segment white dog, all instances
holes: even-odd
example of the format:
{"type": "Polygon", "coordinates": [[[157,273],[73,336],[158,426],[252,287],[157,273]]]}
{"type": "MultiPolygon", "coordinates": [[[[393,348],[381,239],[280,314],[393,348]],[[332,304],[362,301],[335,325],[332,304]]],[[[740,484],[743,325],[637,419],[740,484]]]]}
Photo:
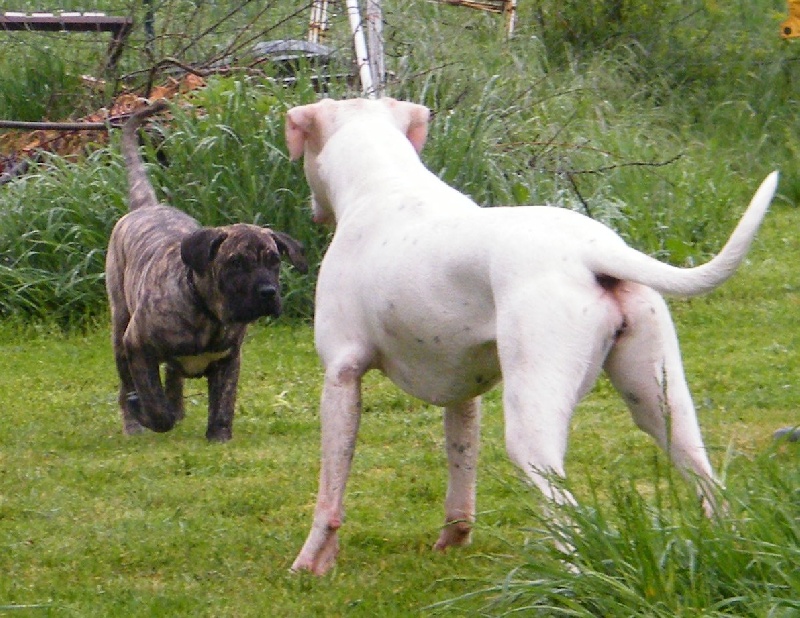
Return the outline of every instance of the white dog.
{"type": "Polygon", "coordinates": [[[311,531],[292,568],[322,574],[333,565],[338,549],[337,531],[343,522],[343,498],[353,456],[361,409],[361,379],[366,371],[377,368],[410,395],[442,407],[450,478],[445,503],[445,524],[434,548],[467,543],[474,515],[481,395],[503,379],[506,446],[511,458],[544,493],[558,502],[572,498],[553,490],[547,475],[563,475],[568,426],[574,408],[604,369],[627,404],[637,425],[651,435],[685,474],[697,478],[706,511],[712,512],[714,479],[683,372],[677,339],[662,293],[689,296],[710,292],[733,274],[746,253],[777,187],[777,172],[766,178],[722,252],[707,264],[686,270],[663,264],[627,246],[616,233],[596,221],[566,209],[547,207],[481,208],[426,169],[417,156],[426,140],[429,110],[421,105],[387,99],[326,101],[290,109],[285,125],[291,160],[304,156],[315,221],[336,223],[335,233],[320,269],[316,295],[315,341],[325,371],[321,408],[322,452],[319,493],[311,531]]]}

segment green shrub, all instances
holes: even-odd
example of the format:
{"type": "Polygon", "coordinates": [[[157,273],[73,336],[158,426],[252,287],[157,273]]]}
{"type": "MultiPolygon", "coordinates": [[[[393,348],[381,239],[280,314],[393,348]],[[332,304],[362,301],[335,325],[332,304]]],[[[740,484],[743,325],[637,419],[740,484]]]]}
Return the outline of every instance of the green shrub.
{"type": "Polygon", "coordinates": [[[105,310],[103,279],[105,247],[110,230],[123,207],[121,188],[125,182],[121,162],[107,151],[99,149],[82,164],[71,163],[51,156],[32,173],[4,187],[0,222],[0,315],[44,319],[66,326],[105,310]]]}

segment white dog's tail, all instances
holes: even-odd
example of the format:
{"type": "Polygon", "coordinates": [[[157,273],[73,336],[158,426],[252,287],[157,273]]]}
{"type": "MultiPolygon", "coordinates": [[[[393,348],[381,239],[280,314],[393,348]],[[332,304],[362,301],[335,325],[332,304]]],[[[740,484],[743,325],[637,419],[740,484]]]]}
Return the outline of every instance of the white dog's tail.
{"type": "Polygon", "coordinates": [[[622,246],[619,251],[606,252],[600,255],[587,255],[587,266],[597,274],[640,283],[665,294],[684,296],[694,296],[709,292],[723,283],[734,273],[747,253],[765,215],[777,188],[778,172],[774,171],[766,177],[751,200],[750,204],[725,245],[717,256],[703,265],[692,268],[678,268],[659,261],[626,246],[622,246]]]}

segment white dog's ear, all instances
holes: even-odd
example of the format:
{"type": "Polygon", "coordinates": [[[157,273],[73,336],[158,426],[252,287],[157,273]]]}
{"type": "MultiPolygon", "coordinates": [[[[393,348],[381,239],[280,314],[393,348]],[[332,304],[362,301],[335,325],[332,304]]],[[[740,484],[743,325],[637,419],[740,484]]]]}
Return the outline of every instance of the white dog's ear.
{"type": "Polygon", "coordinates": [[[291,109],[286,113],[285,136],[291,162],[303,156],[305,143],[313,127],[318,107],[317,104],[307,104],[309,105],[298,106],[291,109]]]}
{"type": "Polygon", "coordinates": [[[422,105],[416,104],[409,104],[411,107],[410,112],[411,122],[407,131],[407,137],[414,147],[418,154],[420,153],[427,140],[430,112],[428,108],[422,105]]]}
{"type": "Polygon", "coordinates": [[[426,106],[404,101],[399,101],[389,98],[385,98],[396,117],[404,128],[405,134],[417,152],[420,153],[427,139],[430,111],[426,106]]]}

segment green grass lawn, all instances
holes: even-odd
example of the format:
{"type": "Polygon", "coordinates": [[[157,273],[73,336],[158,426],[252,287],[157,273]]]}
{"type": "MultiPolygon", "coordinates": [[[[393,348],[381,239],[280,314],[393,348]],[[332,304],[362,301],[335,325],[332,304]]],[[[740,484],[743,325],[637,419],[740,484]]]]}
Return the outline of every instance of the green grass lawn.
{"type": "MultiPolygon", "coordinates": [[[[116,378],[107,323],[92,323],[106,312],[101,265],[110,228],[122,211],[125,187],[116,138],[76,162],[47,158],[0,193],[0,616],[395,616],[399,615],[674,616],[800,617],[800,443],[774,443],[773,431],[799,422],[797,311],[800,300],[800,200],[797,97],[799,47],[777,36],[786,3],[649,0],[601,3],[521,2],[516,36],[505,42],[497,17],[435,3],[385,1],[389,95],[427,104],[434,114],[423,160],[434,173],[483,204],[559,202],[608,222],[635,246],[674,264],[697,263],[716,249],[765,173],[781,168],[780,195],[740,273],[714,294],[691,300],[671,300],[689,380],[712,461],[727,484],[730,509],[720,526],[700,519],[690,489],[670,476],[666,458],[634,427],[617,393],[602,379],[575,414],[566,471],[582,508],[571,514],[579,526],[566,531],[579,552],[570,558],[555,555],[548,537],[558,533],[505,455],[499,390],[486,396],[474,544],[441,556],[430,550],[441,526],[446,479],[441,413],[400,393],[377,373],[365,380],[364,415],[348,496],[338,566],[324,579],[288,573],[310,525],[317,490],[320,374],[310,325],[289,321],[253,326],[247,341],[232,443],[205,443],[205,383],[190,383],[187,419],[170,434],[123,437],[116,408],[116,378]]],[[[216,78],[178,103],[162,135],[145,149],[154,163],[156,144],[170,165],[149,168],[159,195],[210,226],[239,220],[267,223],[304,241],[315,264],[327,237],[310,222],[302,164],[287,161],[282,129],[286,108],[317,98],[309,80],[290,88],[233,74],[216,78]]],[[[93,101],[78,78],[95,57],[69,37],[19,33],[0,52],[0,118],[55,120],[93,101]],[[62,106],[50,119],[35,101],[62,106]]],[[[162,1],[157,8],[158,54],[145,53],[139,28],[120,60],[124,68],[146,76],[155,61],[200,30],[197,53],[213,54],[240,29],[254,35],[294,7],[304,33],[308,18],[304,2],[240,3],[237,18],[219,28],[217,3],[162,1]]],[[[314,268],[308,276],[286,273],[287,313],[296,319],[311,314],[314,268]]],[[[142,14],[146,5],[126,0],[91,0],[98,10],[142,14]]],[[[357,95],[345,79],[325,86],[334,97],[357,95]]],[[[15,0],[8,10],[36,9],[34,1],[15,0]]],[[[334,31],[350,49],[347,26],[334,31]]]]}
{"type": "MultiPolygon", "coordinates": [[[[4,410],[0,445],[0,616],[387,616],[441,613],[463,615],[486,604],[486,598],[464,599],[456,606],[430,607],[496,583],[527,560],[522,550],[548,545],[536,516],[536,496],[525,488],[504,453],[499,392],[486,396],[478,496],[479,516],[472,546],[441,555],[430,551],[441,522],[446,478],[440,411],[406,397],[376,373],[366,379],[364,417],[347,498],[348,511],[337,568],[323,579],[288,573],[307,532],[315,499],[318,464],[318,401],[321,378],[309,325],[280,323],[252,327],[246,343],[233,441],[223,445],[205,443],[205,382],[190,382],[187,419],[170,434],[126,437],[121,434],[116,407],[116,381],[107,328],[102,323],[83,335],[60,335],[33,328],[0,327],[0,390],[4,410]]],[[[690,383],[712,460],[732,488],[746,485],[758,471],[758,458],[769,452],[789,478],[789,500],[797,501],[800,444],[783,444],[774,451],[773,430],[799,422],[797,309],[800,302],[800,210],[778,203],[770,215],[745,266],[724,288],[702,299],[672,301],[690,383]]],[[[665,462],[647,437],[635,429],[617,395],[603,379],[575,414],[567,468],[575,494],[588,501],[595,485],[603,502],[619,478],[630,478],[648,497],[665,462]]]]}

